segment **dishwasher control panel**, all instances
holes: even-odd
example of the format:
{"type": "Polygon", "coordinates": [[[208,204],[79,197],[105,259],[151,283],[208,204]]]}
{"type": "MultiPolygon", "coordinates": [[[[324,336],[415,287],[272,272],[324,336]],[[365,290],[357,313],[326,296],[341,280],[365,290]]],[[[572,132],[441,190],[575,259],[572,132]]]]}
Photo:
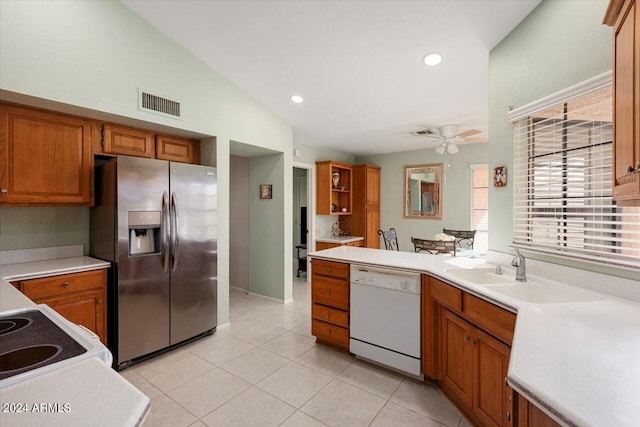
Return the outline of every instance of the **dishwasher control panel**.
{"type": "Polygon", "coordinates": [[[360,265],[351,265],[351,282],[359,284],[373,286],[393,290],[417,294],[421,294],[420,279],[420,274],[366,266],[360,265]]]}

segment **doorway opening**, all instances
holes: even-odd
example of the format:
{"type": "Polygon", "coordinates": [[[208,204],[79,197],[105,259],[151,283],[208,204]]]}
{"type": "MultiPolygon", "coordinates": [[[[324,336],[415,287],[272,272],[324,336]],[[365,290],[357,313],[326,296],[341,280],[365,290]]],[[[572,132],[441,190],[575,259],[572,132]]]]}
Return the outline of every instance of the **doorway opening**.
{"type": "Polygon", "coordinates": [[[293,218],[292,231],[293,241],[292,247],[294,274],[294,280],[309,281],[309,261],[306,255],[308,251],[312,251],[314,247],[314,220],[313,209],[314,179],[314,165],[293,162],[293,187],[292,192],[293,218]]]}

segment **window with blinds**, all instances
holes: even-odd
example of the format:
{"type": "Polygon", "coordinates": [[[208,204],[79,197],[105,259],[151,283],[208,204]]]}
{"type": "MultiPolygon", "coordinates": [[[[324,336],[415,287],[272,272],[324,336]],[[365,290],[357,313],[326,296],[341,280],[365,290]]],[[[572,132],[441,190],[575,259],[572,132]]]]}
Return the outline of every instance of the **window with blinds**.
{"type": "Polygon", "coordinates": [[[539,104],[527,114],[511,114],[514,125],[514,208],[513,241],[515,245],[542,252],[629,267],[640,267],[640,207],[618,207],[612,198],[612,89],[610,79],[604,83],[585,84],[586,88],[574,87],[564,96],[554,96],[545,105],[539,104]]]}

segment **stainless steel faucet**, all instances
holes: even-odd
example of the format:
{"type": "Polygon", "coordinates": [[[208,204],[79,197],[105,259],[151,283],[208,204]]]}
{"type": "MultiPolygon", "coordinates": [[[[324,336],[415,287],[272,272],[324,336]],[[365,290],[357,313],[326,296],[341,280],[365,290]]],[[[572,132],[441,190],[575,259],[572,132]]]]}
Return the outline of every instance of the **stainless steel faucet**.
{"type": "Polygon", "coordinates": [[[512,259],[511,265],[517,268],[516,273],[516,281],[526,282],[525,258],[520,252],[518,248],[514,248],[516,252],[516,256],[512,259]]]}

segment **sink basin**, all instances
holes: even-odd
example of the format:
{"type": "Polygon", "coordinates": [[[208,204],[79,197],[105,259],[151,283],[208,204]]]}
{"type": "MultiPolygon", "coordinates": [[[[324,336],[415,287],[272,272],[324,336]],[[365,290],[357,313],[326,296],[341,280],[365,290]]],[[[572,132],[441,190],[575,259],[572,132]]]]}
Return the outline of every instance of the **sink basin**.
{"type": "Polygon", "coordinates": [[[511,284],[493,285],[487,285],[487,288],[513,298],[524,301],[542,304],[557,303],[582,302],[600,300],[601,298],[586,292],[565,287],[526,282],[524,283],[515,282],[511,284]]]}
{"type": "Polygon", "coordinates": [[[514,279],[505,275],[497,275],[494,273],[495,269],[447,269],[446,272],[457,278],[469,281],[476,284],[486,285],[489,284],[494,284],[513,283],[514,279]]]}

